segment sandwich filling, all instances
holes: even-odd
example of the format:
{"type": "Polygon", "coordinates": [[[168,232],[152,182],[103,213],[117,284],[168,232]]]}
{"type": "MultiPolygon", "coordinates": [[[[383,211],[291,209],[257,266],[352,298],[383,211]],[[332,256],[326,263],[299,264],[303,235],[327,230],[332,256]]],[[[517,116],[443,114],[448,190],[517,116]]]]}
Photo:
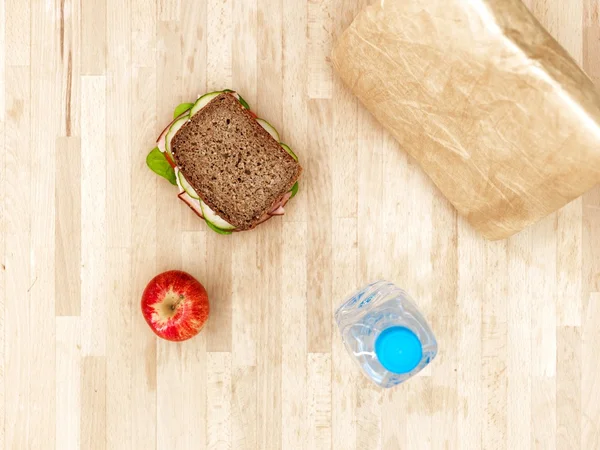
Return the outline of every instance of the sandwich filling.
{"type": "MultiPolygon", "coordinates": [[[[172,141],[175,136],[191,119],[195,115],[221,94],[228,93],[234,97],[251,115],[262,128],[267,131],[294,160],[298,160],[293,151],[285,144],[281,142],[277,130],[264,120],[257,117],[250,109],[246,101],[235,92],[227,90],[202,95],[194,104],[189,103],[180,105],[176,108],[173,122],[166,127],[157,140],[157,147],[148,155],[147,162],[149,167],[158,174],[166,178],[173,184],[177,185],[179,192],[178,198],[188,205],[198,216],[204,219],[209,227],[220,234],[231,234],[231,232],[238,231],[235,226],[229,223],[206,204],[203,200],[203,196],[194,189],[175,162],[172,149],[172,141]]],[[[253,227],[273,217],[285,214],[284,208],[289,200],[295,196],[298,190],[297,181],[290,190],[277,198],[264,214],[256,220],[253,227]]]]}

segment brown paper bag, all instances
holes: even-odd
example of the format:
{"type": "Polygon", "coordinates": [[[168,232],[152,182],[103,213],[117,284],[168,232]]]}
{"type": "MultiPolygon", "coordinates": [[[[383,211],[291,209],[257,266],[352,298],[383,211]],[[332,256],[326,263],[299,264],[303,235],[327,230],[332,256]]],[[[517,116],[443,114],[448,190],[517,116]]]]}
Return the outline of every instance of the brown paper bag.
{"type": "Polygon", "coordinates": [[[473,226],[489,239],[506,238],[563,206],[594,186],[600,179],[600,94],[591,81],[567,53],[542,27],[519,0],[384,0],[363,10],[338,41],[333,53],[334,66],[344,81],[367,108],[398,140],[404,149],[417,160],[441,191],[473,226]]]}

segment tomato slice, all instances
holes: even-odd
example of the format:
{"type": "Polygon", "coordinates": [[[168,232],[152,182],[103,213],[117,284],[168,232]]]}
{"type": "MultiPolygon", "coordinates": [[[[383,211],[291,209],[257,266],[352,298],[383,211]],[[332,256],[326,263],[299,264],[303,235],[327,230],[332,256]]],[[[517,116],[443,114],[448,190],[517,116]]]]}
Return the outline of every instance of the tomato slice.
{"type": "Polygon", "coordinates": [[[174,162],[171,158],[171,157],[168,152],[167,153],[165,150],[164,155],[166,159],[173,169],[177,168],[176,167],[176,164],[174,162]]]}

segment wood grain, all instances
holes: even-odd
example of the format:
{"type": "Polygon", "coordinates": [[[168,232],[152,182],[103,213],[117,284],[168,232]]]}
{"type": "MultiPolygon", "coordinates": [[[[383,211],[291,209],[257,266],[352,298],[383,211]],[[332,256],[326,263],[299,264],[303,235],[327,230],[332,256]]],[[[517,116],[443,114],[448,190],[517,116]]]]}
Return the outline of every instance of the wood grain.
{"type": "MultiPolygon", "coordinates": [[[[362,0],[129,0],[73,1],[0,1],[0,448],[13,449],[376,449],[600,449],[600,230],[600,187],[508,241],[489,243],[474,233],[398,145],[356,101],[330,69],[330,46],[366,2],[362,0]],[[282,219],[270,221],[253,232],[224,237],[212,233],[177,200],[171,186],[148,171],[144,158],[177,105],[211,89],[238,88],[254,109],[269,120],[297,152],[306,170],[298,194],[282,219]],[[353,364],[341,341],[332,317],[336,307],[354,288],[380,277],[392,280],[410,291],[432,324],[441,348],[435,363],[411,382],[385,393],[370,384],[353,364]],[[212,314],[206,329],[195,339],[178,345],[156,340],[139,313],[139,300],[146,283],[161,270],[184,269],[200,279],[210,292],[212,314]]],[[[597,0],[526,0],[528,6],[596,81],[600,83],[600,6],[597,0]]]]}
{"type": "Polygon", "coordinates": [[[56,421],[56,440],[54,444],[56,448],[81,448],[81,377],[82,369],[81,346],[80,341],[81,337],[80,322],[78,317],[57,317],[56,324],[56,395],[57,400],[56,409],[56,415],[62,419],[56,421]]]}
{"type": "Polygon", "coordinates": [[[55,256],[55,303],[57,316],[79,316],[81,309],[81,281],[80,276],[81,254],[81,182],[80,178],[81,156],[81,144],[79,138],[63,137],[57,139],[56,168],[56,203],[55,226],[56,231],[55,256]]]}

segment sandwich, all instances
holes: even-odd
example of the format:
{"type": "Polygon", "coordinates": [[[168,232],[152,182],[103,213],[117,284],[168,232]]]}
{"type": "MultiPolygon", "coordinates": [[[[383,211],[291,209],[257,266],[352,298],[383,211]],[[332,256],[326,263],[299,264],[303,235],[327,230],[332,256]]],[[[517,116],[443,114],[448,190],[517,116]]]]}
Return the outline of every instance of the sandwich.
{"type": "Polygon", "coordinates": [[[178,197],[190,207],[214,231],[221,234],[250,230],[273,217],[284,215],[286,203],[298,193],[298,180],[302,172],[297,156],[290,147],[280,141],[280,137],[275,128],[252,112],[247,102],[234,91],[226,90],[204,94],[194,103],[185,103],[176,108],[173,122],[166,127],[157,140],[157,145],[148,155],[146,161],[149,168],[179,188],[178,197]]]}

